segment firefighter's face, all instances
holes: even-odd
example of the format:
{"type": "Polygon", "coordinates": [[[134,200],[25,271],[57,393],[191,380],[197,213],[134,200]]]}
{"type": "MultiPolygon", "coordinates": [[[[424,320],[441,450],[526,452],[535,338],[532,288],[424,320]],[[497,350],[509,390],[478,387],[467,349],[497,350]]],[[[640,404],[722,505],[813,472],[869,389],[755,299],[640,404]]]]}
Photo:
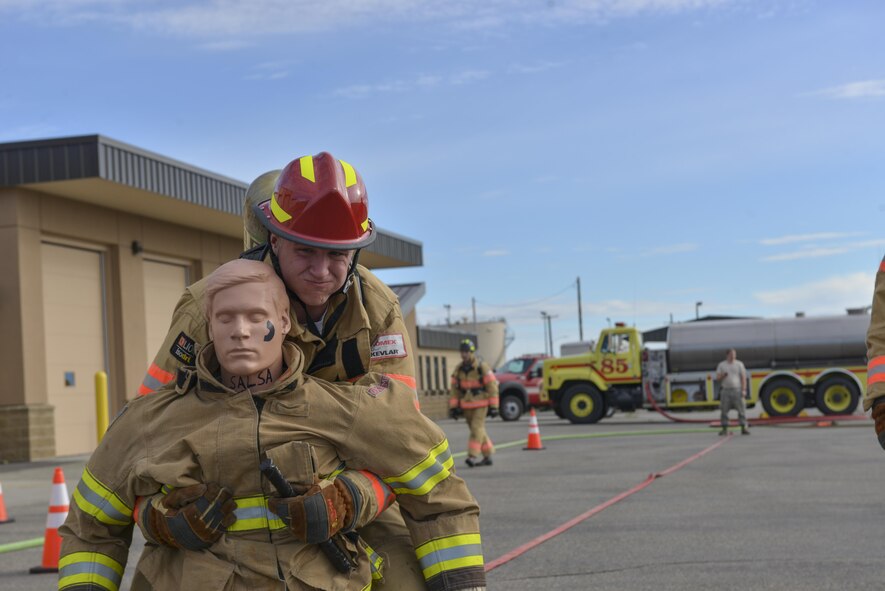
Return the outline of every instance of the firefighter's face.
{"type": "Polygon", "coordinates": [[[463,362],[465,363],[470,361],[472,356],[472,352],[463,350],[459,352],[461,353],[460,354],[463,362]]]}
{"type": "Polygon", "coordinates": [[[343,286],[346,279],[354,251],[350,250],[327,250],[303,245],[271,236],[271,245],[278,258],[284,281],[289,289],[293,291],[307,306],[324,306],[329,297],[343,286]]]}
{"type": "Polygon", "coordinates": [[[273,366],[282,357],[282,342],[290,327],[289,315],[285,307],[276,305],[270,292],[263,283],[252,282],[229,287],[216,293],[212,301],[209,323],[209,333],[214,342],[216,354],[220,365],[228,373],[235,376],[249,376],[273,366]]]}

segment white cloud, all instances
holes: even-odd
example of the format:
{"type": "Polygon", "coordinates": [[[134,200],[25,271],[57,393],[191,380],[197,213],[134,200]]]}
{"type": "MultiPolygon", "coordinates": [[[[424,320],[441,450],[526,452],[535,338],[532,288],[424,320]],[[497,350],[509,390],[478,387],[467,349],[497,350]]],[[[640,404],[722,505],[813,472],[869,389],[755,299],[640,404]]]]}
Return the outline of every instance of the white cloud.
{"type": "Polygon", "coordinates": [[[490,257],[495,257],[506,256],[510,254],[510,251],[503,249],[494,249],[490,250],[483,251],[483,256],[490,257]]]}
{"type": "MultiPolygon", "coordinates": [[[[699,245],[695,243],[677,243],[679,244],[664,245],[650,248],[638,253],[620,255],[623,259],[651,257],[685,253],[694,251],[698,249],[699,245]]],[[[621,250],[617,248],[605,248],[607,252],[617,253],[621,250]]]]}
{"type": "Polygon", "coordinates": [[[486,79],[490,75],[487,71],[470,70],[460,71],[447,76],[422,74],[410,80],[394,80],[371,84],[358,84],[340,88],[332,91],[332,95],[346,98],[359,99],[377,94],[400,93],[408,92],[420,89],[430,89],[444,85],[459,86],[486,79]]]}
{"type": "Polygon", "coordinates": [[[870,240],[840,244],[824,247],[819,247],[811,245],[796,251],[789,252],[766,256],[760,260],[764,262],[775,262],[795,260],[810,258],[817,258],[844,254],[864,249],[885,247],[885,239],[878,239],[876,240],[870,240]]]}
{"type": "Polygon", "coordinates": [[[441,23],[461,29],[498,29],[512,23],[534,25],[538,23],[569,24],[605,21],[659,13],[670,14],[697,11],[736,3],[740,0],[557,0],[553,2],[540,2],[536,0],[487,0],[479,4],[473,0],[335,0],[253,0],[249,2],[236,2],[232,0],[192,0],[188,2],[156,1],[149,3],[133,0],[0,0],[0,12],[14,13],[18,18],[59,26],[95,21],[121,23],[132,27],[199,39],[226,37],[255,39],[268,35],[339,30],[348,26],[366,26],[376,22],[441,23]]]}
{"type": "Polygon", "coordinates": [[[508,72],[518,74],[533,74],[563,67],[567,64],[561,61],[557,62],[541,60],[533,62],[512,64],[508,69],[508,72]]]}
{"type": "Polygon", "coordinates": [[[778,237],[762,239],[759,243],[767,246],[810,241],[836,239],[861,235],[857,232],[821,232],[817,233],[790,235],[786,235],[778,237]]]}
{"type": "Polygon", "coordinates": [[[850,274],[834,276],[817,281],[782,289],[756,292],[754,296],[756,300],[779,312],[790,314],[796,311],[803,311],[811,314],[842,313],[846,308],[868,306],[872,300],[876,275],[870,273],[858,272],[850,274]]]}
{"type": "Polygon", "coordinates": [[[828,88],[813,92],[810,94],[836,99],[847,99],[874,98],[885,97],[885,79],[877,79],[873,80],[858,81],[828,88]]]}

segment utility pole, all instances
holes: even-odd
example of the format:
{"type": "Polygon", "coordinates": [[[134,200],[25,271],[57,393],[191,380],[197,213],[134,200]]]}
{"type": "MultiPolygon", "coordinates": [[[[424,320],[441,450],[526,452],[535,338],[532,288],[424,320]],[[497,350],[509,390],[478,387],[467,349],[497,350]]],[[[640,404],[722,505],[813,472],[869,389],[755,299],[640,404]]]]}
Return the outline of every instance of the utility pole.
{"type": "Polygon", "coordinates": [[[696,320],[699,319],[699,309],[703,304],[703,302],[701,301],[697,301],[695,305],[696,311],[696,320]]]}
{"type": "Polygon", "coordinates": [[[451,326],[451,319],[450,315],[451,309],[451,305],[449,304],[444,304],[444,308],[446,309],[447,313],[447,326],[451,326]]]}
{"type": "Polygon", "coordinates": [[[582,316],[581,293],[581,286],[580,277],[577,277],[577,298],[578,310],[579,332],[579,341],[583,341],[583,325],[582,316]]]}
{"type": "MultiPolygon", "coordinates": [[[[475,336],[477,331],[476,308],[476,302],[475,297],[471,297],[472,302],[473,324],[473,329],[475,336]]],[[[478,340],[478,336],[477,334],[477,338],[478,340]]]]}
{"type": "Polygon", "coordinates": [[[546,317],[548,328],[547,332],[548,334],[550,354],[552,356],[554,356],[554,352],[552,332],[552,325],[551,323],[552,319],[558,317],[558,316],[548,314],[546,317]]]}
{"type": "Polygon", "coordinates": [[[548,328],[547,315],[545,311],[540,312],[542,318],[542,322],[544,330],[544,338],[545,354],[550,354],[548,350],[548,328]]]}

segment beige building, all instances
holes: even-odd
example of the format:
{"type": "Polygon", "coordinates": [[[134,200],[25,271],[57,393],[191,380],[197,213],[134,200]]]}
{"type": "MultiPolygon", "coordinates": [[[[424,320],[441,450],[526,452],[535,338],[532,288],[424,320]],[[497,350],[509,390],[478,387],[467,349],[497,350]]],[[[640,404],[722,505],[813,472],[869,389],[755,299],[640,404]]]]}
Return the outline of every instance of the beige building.
{"type": "MultiPolygon", "coordinates": [[[[107,371],[111,417],[135,394],[151,359],[165,336],[172,310],[184,287],[240,253],[242,245],[241,207],[247,184],[100,136],[89,136],[0,144],[0,247],[5,255],[0,262],[0,323],[4,337],[0,345],[0,371],[7,379],[0,396],[0,461],[25,461],[52,456],[91,452],[97,442],[94,387],[95,372],[107,371]]],[[[380,229],[378,239],[361,254],[360,262],[371,269],[422,265],[422,243],[380,229]]],[[[414,305],[423,294],[423,283],[398,287],[413,344],[421,341],[415,325],[414,305]]]]}

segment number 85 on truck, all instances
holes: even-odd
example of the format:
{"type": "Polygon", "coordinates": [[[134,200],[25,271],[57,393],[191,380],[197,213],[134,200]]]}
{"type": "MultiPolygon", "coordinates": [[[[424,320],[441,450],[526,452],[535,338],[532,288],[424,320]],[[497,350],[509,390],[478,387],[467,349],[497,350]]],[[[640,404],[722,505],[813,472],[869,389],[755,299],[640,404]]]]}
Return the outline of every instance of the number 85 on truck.
{"type": "Polygon", "coordinates": [[[655,406],[673,411],[716,409],[719,403],[719,384],[715,380],[715,367],[724,359],[728,349],[734,348],[748,371],[747,407],[752,408],[758,403],[772,417],[797,416],[804,408],[816,408],[825,415],[851,414],[855,410],[866,385],[867,376],[865,339],[870,320],[869,314],[865,310],[837,316],[762,319],[757,318],[697,321],[673,324],[666,328],[666,341],[644,345],[641,332],[618,322],[614,327],[602,330],[594,350],[584,354],[544,360],[540,400],[551,405],[557,415],[574,423],[594,423],[616,411],[654,410],[655,406]]]}

